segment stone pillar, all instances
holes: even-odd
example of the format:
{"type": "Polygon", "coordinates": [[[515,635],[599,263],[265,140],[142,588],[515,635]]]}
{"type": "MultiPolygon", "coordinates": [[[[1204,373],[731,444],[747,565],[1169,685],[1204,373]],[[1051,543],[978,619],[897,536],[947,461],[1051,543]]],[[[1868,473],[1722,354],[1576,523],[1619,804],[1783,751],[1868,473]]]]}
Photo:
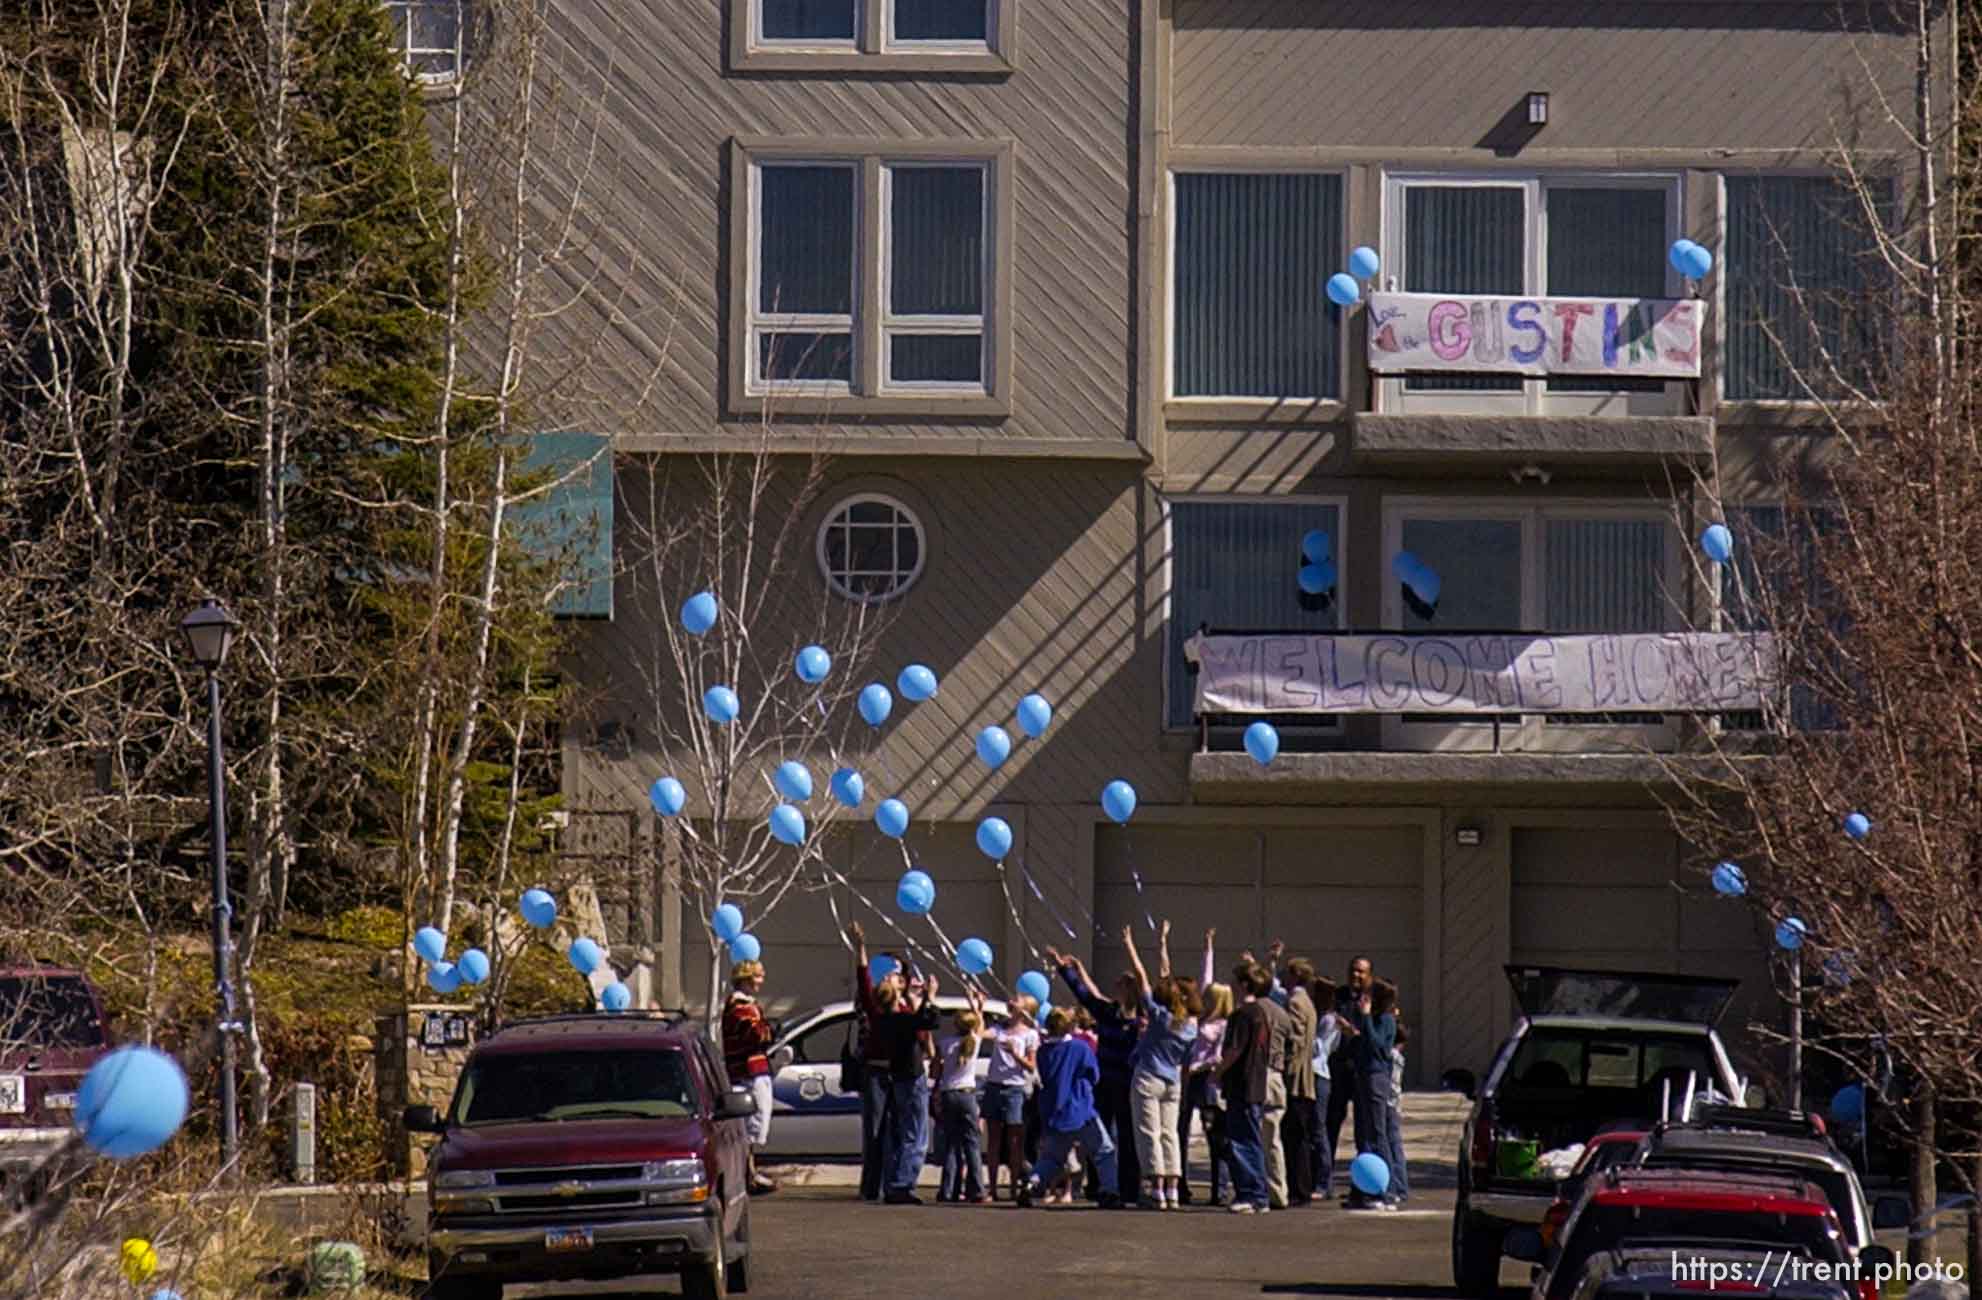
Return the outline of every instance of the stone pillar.
{"type": "Polygon", "coordinates": [[[424,1169],[424,1150],[419,1160],[414,1159],[415,1140],[401,1126],[402,1111],[409,1105],[430,1105],[443,1111],[450,1103],[460,1074],[472,1050],[477,1030],[475,1017],[469,1008],[418,1003],[403,1010],[381,1014],[375,1018],[374,1048],[379,1109],[392,1134],[389,1156],[396,1177],[418,1176],[424,1169]],[[429,1030],[430,1017],[436,1028],[429,1030]]]}

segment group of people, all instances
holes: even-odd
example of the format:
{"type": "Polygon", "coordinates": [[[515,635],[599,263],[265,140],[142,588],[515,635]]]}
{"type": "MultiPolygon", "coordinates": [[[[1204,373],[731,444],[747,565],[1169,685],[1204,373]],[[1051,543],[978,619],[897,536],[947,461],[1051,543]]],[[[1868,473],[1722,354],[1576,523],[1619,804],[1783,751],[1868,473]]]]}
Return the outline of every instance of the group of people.
{"type": "Polygon", "coordinates": [[[941,1201],[997,1201],[1000,1168],[1008,1169],[1011,1199],[1019,1205],[1071,1199],[1077,1181],[1100,1206],[1166,1210],[1194,1203],[1186,1157],[1193,1121],[1202,1124],[1210,1153],[1210,1203],[1243,1215],[1335,1199],[1336,1150],[1345,1123],[1352,1123],[1356,1151],[1381,1157],[1390,1181],[1379,1195],[1347,1188],[1347,1209],[1394,1209],[1410,1195],[1399,1113],[1407,1036],[1392,983],[1375,977],[1368,958],[1354,958],[1340,987],[1276,942],[1262,963],[1247,951],[1218,983],[1214,931],[1206,930],[1202,970],[1196,979],[1171,972],[1167,921],[1159,929],[1157,976],[1152,981],[1129,926],[1121,934],[1127,964],[1106,997],[1077,957],[1045,952],[1074,1000],[1045,1010],[1021,993],[992,1024],[980,989],[967,988],[968,1005],[942,1024],[936,975],[909,971],[899,960],[877,981],[858,922],[848,927],[858,988],[859,1037],[842,1062],[844,1087],[861,1093],[863,1125],[861,1196],[894,1204],[919,1204],[916,1188],[934,1125],[941,1201]],[[974,1064],[987,1041],[990,1061],[980,1089],[974,1064]]]}

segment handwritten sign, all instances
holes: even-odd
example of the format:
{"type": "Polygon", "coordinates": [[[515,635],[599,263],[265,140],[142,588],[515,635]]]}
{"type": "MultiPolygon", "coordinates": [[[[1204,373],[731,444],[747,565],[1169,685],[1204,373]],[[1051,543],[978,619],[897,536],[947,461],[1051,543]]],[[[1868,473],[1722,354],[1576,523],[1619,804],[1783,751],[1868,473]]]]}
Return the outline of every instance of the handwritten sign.
{"type": "Polygon", "coordinates": [[[1431,713],[1435,714],[1707,712],[1759,710],[1775,671],[1774,644],[1766,633],[1652,633],[1603,635],[1440,634],[1194,636],[1185,644],[1186,659],[1198,665],[1195,711],[1201,714],[1431,713]]]}
{"type": "Polygon", "coordinates": [[[1681,379],[1699,377],[1704,303],[1692,300],[1493,297],[1489,296],[1379,293],[1370,295],[1369,364],[1374,371],[1495,372],[1536,376],[1571,375],[1681,379]]]}

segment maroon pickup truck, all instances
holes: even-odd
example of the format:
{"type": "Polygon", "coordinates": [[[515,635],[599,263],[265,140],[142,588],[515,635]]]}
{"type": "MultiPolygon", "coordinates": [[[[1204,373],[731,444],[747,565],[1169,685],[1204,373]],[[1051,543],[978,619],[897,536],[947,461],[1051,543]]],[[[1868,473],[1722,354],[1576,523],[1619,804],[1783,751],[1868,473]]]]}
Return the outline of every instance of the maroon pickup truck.
{"type": "Polygon", "coordinates": [[[0,1176],[13,1183],[73,1136],[76,1093],[86,1072],[109,1048],[107,1021],[99,994],[81,972],[51,964],[0,965],[0,1176]]]}
{"type": "Polygon", "coordinates": [[[695,1026],[661,1016],[623,1013],[565,1016],[517,1024],[480,1043],[469,1058],[445,1117],[430,1107],[412,1107],[404,1114],[407,1130],[442,1135],[428,1163],[428,1246],[431,1300],[498,1300],[504,1283],[607,1279],[678,1272],[691,1299],[747,1291],[750,1239],[744,1120],[753,1110],[749,1094],[731,1090],[719,1056],[695,1026]]]}

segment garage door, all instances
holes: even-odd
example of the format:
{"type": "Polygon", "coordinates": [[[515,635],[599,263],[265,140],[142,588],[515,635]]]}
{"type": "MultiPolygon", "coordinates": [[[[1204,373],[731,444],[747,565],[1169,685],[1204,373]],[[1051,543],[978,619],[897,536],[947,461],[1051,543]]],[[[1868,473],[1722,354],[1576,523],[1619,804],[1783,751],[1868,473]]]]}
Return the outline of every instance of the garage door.
{"type": "Polygon", "coordinates": [[[1422,973],[1422,832],[1414,827],[1232,826],[1099,828],[1096,861],[1096,916],[1110,939],[1097,945],[1103,973],[1115,971],[1119,961],[1118,931],[1123,924],[1135,924],[1140,942],[1149,934],[1145,915],[1173,922],[1172,958],[1178,970],[1195,975],[1201,962],[1203,929],[1217,927],[1218,979],[1228,980],[1230,966],[1248,946],[1262,955],[1272,939],[1284,939],[1290,956],[1304,955],[1337,980],[1353,955],[1369,956],[1380,976],[1396,981],[1407,1019],[1417,1014],[1422,973]]]}
{"type": "Polygon", "coordinates": [[[1780,1015],[1764,942],[1749,907],[1701,893],[1697,881],[1681,890],[1679,842],[1668,832],[1650,829],[1516,828],[1512,836],[1512,960],[1517,963],[1690,974],[1740,979],[1741,987],[1721,1023],[1723,1034],[1739,1057],[1759,1049],[1746,1027],[1755,1022],[1777,1023],[1780,1015]]]}

